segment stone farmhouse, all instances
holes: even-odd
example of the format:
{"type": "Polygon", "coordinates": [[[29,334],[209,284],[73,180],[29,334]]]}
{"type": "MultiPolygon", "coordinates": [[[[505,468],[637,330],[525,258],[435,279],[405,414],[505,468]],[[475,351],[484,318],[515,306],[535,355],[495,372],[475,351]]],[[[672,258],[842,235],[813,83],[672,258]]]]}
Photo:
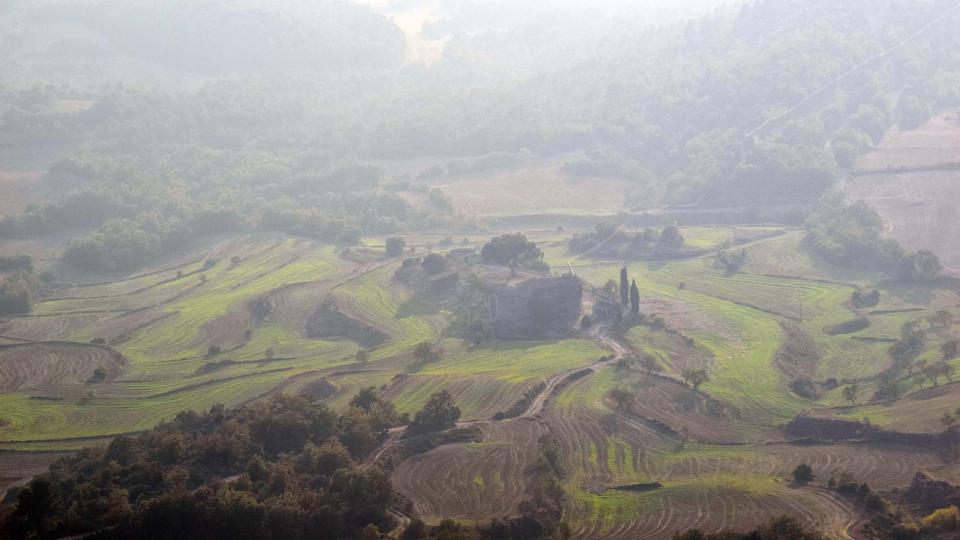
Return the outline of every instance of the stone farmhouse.
{"type": "Polygon", "coordinates": [[[533,339],[562,337],[569,333],[580,317],[582,311],[583,289],[582,283],[574,276],[569,274],[559,277],[532,278],[518,283],[498,287],[492,291],[488,299],[488,317],[484,324],[487,334],[499,339],[533,339]]]}

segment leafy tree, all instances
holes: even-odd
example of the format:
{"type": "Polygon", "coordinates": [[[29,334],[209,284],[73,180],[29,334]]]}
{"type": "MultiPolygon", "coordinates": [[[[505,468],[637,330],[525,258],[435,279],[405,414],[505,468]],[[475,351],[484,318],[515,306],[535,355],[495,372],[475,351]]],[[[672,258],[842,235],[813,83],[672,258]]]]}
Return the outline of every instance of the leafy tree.
{"type": "Polygon", "coordinates": [[[443,255],[435,253],[431,253],[424,258],[422,262],[422,267],[428,274],[433,275],[444,272],[448,267],[448,263],[446,259],[443,255]]]}
{"type": "Polygon", "coordinates": [[[402,255],[405,249],[406,243],[404,239],[400,237],[391,237],[386,239],[385,250],[385,254],[389,257],[396,257],[402,255]]]}
{"type": "Polygon", "coordinates": [[[522,233],[504,235],[494,238],[482,247],[481,256],[485,261],[510,267],[511,275],[516,275],[517,267],[534,266],[542,261],[543,253],[534,243],[528,241],[522,233]]]}
{"type": "Polygon", "coordinates": [[[413,352],[414,358],[423,364],[433,363],[438,361],[442,358],[443,350],[439,347],[429,342],[420,342],[415,348],[413,352]]]}
{"type": "Polygon", "coordinates": [[[107,378],[108,374],[106,369],[99,365],[94,371],[88,382],[92,384],[103,382],[107,378]]]}
{"type": "Polygon", "coordinates": [[[356,352],[355,358],[358,364],[365,364],[369,362],[369,351],[361,349],[356,352]]]}
{"type": "Polygon", "coordinates": [[[656,357],[652,355],[648,354],[644,354],[640,360],[640,364],[642,368],[651,374],[656,374],[662,372],[662,367],[656,357]]]}
{"type": "Polygon", "coordinates": [[[935,313],[927,318],[932,327],[948,328],[952,326],[954,322],[954,316],[949,310],[939,310],[935,313]]]}
{"type": "Polygon", "coordinates": [[[663,251],[675,251],[683,247],[685,240],[677,227],[673,225],[669,225],[663,229],[659,236],[658,247],[663,251]]]}
{"type": "Polygon", "coordinates": [[[633,280],[630,290],[630,304],[632,313],[636,315],[640,314],[640,297],[638,288],[636,284],[635,280],[633,280]]]}
{"type": "Polygon", "coordinates": [[[945,342],[941,347],[942,358],[946,361],[960,357],[960,340],[952,339],[945,342]]]}
{"type": "Polygon", "coordinates": [[[432,394],[422,409],[416,413],[413,420],[407,429],[407,433],[414,434],[444,430],[454,427],[461,414],[460,410],[456,405],[450,393],[444,389],[439,392],[432,394]]]}
{"type": "Polygon", "coordinates": [[[911,281],[928,281],[937,277],[942,272],[943,267],[936,255],[929,251],[924,250],[912,253],[904,256],[900,261],[897,272],[899,277],[904,280],[911,281]]]}
{"type": "Polygon", "coordinates": [[[842,390],[842,394],[844,398],[849,401],[854,405],[855,405],[861,391],[860,387],[856,383],[845,386],[842,390]]]}
{"type": "Polygon", "coordinates": [[[696,392],[700,386],[710,380],[708,372],[704,369],[689,368],[683,371],[682,376],[683,380],[696,392]]]}
{"type": "Polygon", "coordinates": [[[623,410],[628,412],[633,409],[633,402],[635,395],[627,389],[623,387],[617,387],[612,389],[608,392],[608,396],[615,402],[617,409],[623,410]]]}
{"type": "Polygon", "coordinates": [[[799,465],[792,471],[792,476],[797,483],[806,484],[814,479],[813,468],[808,464],[804,463],[799,465]]]}

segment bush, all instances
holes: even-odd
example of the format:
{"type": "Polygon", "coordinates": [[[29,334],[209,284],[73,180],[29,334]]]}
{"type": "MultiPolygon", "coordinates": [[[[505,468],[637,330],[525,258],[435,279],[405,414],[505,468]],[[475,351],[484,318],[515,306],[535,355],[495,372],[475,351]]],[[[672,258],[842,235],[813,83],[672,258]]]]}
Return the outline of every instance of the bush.
{"type": "Polygon", "coordinates": [[[445,389],[431,396],[422,409],[416,413],[413,420],[406,430],[408,434],[417,434],[444,430],[454,427],[461,414],[452,397],[445,389]]]}
{"type": "Polygon", "coordinates": [[[814,479],[813,468],[808,464],[804,463],[799,465],[792,471],[792,476],[797,483],[805,484],[808,483],[814,479]]]}
{"type": "Polygon", "coordinates": [[[941,531],[952,531],[960,528],[960,509],[956,506],[949,506],[949,507],[938,509],[921,520],[921,524],[924,530],[941,531]]]}
{"type": "Polygon", "coordinates": [[[448,268],[448,264],[446,258],[439,254],[433,253],[423,259],[422,264],[423,269],[429,274],[432,275],[438,274],[443,272],[448,268]]]}
{"type": "Polygon", "coordinates": [[[399,237],[391,237],[386,240],[385,251],[386,256],[391,257],[399,256],[403,254],[406,244],[404,239],[399,237]]]}
{"type": "Polygon", "coordinates": [[[871,323],[869,319],[865,317],[860,317],[862,318],[855,319],[825,328],[825,332],[830,335],[852,334],[868,328],[871,323]]]}

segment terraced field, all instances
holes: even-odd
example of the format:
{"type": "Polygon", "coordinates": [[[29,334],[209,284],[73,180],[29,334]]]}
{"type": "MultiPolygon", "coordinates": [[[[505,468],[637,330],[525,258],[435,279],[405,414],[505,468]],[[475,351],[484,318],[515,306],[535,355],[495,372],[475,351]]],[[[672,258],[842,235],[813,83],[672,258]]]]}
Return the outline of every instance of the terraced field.
{"type": "Polygon", "coordinates": [[[124,357],[111,349],[94,345],[82,345],[67,343],[48,342],[44,343],[26,343],[0,346],[0,393],[31,392],[51,392],[59,394],[71,388],[82,388],[84,384],[92,379],[97,368],[104,368],[104,382],[112,381],[122,372],[128,362],[124,357]]]}
{"type": "Polygon", "coordinates": [[[446,517],[463,520],[474,521],[513,515],[523,498],[525,487],[524,474],[535,458],[538,438],[547,432],[547,428],[535,420],[520,420],[511,422],[490,424],[485,427],[483,442],[447,445],[404,461],[392,476],[396,489],[413,501],[416,514],[429,521],[438,521],[446,517]]]}
{"type": "Polygon", "coordinates": [[[889,233],[910,249],[928,249],[937,253],[949,271],[960,276],[960,250],[952,237],[960,223],[956,210],[960,199],[958,162],[960,158],[960,113],[953,112],[938,116],[915,130],[889,132],[878,147],[861,158],[857,168],[864,174],[847,180],[845,189],[851,198],[864,200],[879,213],[887,223],[889,233]]]}
{"type": "MultiPolygon", "coordinates": [[[[956,326],[932,329],[925,318],[943,309],[959,315],[960,295],[949,283],[924,288],[893,286],[869,274],[853,274],[830,267],[804,250],[798,230],[749,244],[747,263],[739,274],[715,269],[710,257],[628,265],[641,293],[641,312],[659,324],[636,325],[614,340],[602,325],[564,340],[469,343],[446,332],[453,313],[392,279],[399,262],[366,253],[340,254],[333,247],[285,238],[255,236],[225,241],[198,255],[116,281],[75,285],[42,300],[31,315],[0,320],[0,451],[68,450],[151,427],[185,409],[203,410],[217,403],[235,406],[279,392],[308,394],[342,409],[359,388],[374,386],[402,412],[414,413],[436,390],[450,390],[463,413],[461,419],[483,429],[481,442],[442,446],[399,463],[392,477],[397,489],[410,500],[417,515],[433,523],[447,516],[472,522],[512,515],[525,495],[525,476],[540,436],[548,433],[559,442],[566,471],[567,515],[577,538],[668,538],[680,527],[701,526],[709,530],[752,525],[766,517],[786,513],[815,524],[838,537],[857,536],[860,511],[821,486],[795,487],[786,477],[798,463],[810,463],[821,480],[844,470],[882,490],[906,486],[917,469],[950,469],[940,456],[913,448],[859,444],[791,444],[781,427],[799,413],[869,421],[893,430],[937,432],[941,414],[957,409],[956,384],[921,390],[918,378],[901,382],[907,395],[896,402],[846,407],[839,386],[810,399],[796,395],[791,384],[796,378],[860,383],[864,402],[874,392],[876,375],[891,364],[887,350],[905,322],[920,321],[928,331],[919,359],[937,361],[941,344],[957,335],[956,326]],[[656,356],[663,369],[658,375],[610,362],[544,398],[536,416],[492,423],[492,416],[511,407],[531,388],[539,388],[619,350],[656,356]],[[349,337],[316,330],[313,318],[322,304],[384,338],[382,344],[364,346],[349,337]],[[863,311],[850,306],[850,293],[877,286],[881,303],[863,311]],[[423,365],[412,356],[416,344],[434,342],[444,350],[441,360],[423,365]],[[685,370],[705,368],[710,378],[696,392],[681,381],[685,370]],[[829,329],[857,317],[869,318],[868,328],[841,335],[829,329]],[[631,391],[630,407],[619,410],[607,396],[614,387],[631,391]],[[645,492],[624,487],[655,482],[662,486],[645,492]],[[367,348],[370,361],[358,365],[355,353],[367,348]],[[97,367],[105,368],[104,381],[90,380],[97,367]]],[[[618,276],[620,263],[584,258],[568,264],[589,287],[599,287],[618,276]]],[[[764,236],[769,230],[688,229],[691,241],[718,248],[736,237],[764,236]]],[[[557,271],[568,268],[567,233],[532,231],[557,271]]],[[[0,453],[0,474],[7,455],[28,474],[37,453],[0,453]]],[[[417,234],[408,243],[425,246],[441,240],[417,234]]],[[[507,271],[480,266],[478,272],[503,278],[507,271]]]]}
{"type": "MultiPolygon", "coordinates": [[[[633,413],[616,412],[604,399],[606,391],[624,378],[612,368],[594,377],[577,382],[558,397],[556,405],[545,418],[563,444],[571,472],[567,488],[574,498],[570,508],[577,538],[669,538],[677,529],[691,526],[691,516],[696,516],[695,525],[710,531],[730,527],[745,527],[775,515],[788,514],[840,536],[854,522],[855,510],[831,493],[818,488],[796,487],[786,478],[796,465],[808,462],[823,479],[840,472],[848,472],[881,490],[906,485],[916,470],[940,465],[941,456],[907,447],[855,445],[801,445],[785,443],[712,445],[692,442],[704,437],[703,427],[696,425],[696,415],[662,416],[651,423],[645,415],[663,411],[655,405],[646,406],[650,393],[639,392],[633,413]],[[662,486],[645,492],[617,488],[622,486],[659,482],[662,486]]],[[[715,436],[724,428],[713,428],[709,435],[715,436]]]]}

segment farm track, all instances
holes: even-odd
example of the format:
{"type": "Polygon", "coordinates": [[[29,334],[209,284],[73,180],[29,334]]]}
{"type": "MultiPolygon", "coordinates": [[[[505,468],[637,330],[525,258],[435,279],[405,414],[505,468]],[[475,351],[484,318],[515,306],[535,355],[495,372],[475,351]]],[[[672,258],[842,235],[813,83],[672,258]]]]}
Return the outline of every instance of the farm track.
{"type": "MultiPolygon", "coordinates": [[[[392,476],[396,489],[412,501],[417,514],[428,519],[451,517],[459,519],[479,520],[512,515],[523,498],[526,487],[523,480],[526,469],[535,457],[536,440],[552,428],[540,418],[550,401],[567,384],[581,378],[577,374],[612,364],[627,353],[627,349],[615,340],[607,336],[603,329],[597,327],[592,334],[614,352],[613,356],[587,366],[564,371],[551,377],[523,413],[516,417],[500,421],[480,420],[458,422],[457,427],[479,426],[485,432],[481,443],[444,445],[422,454],[415,455],[398,464],[392,476]]],[[[403,428],[393,428],[386,442],[365,461],[365,467],[377,463],[385,453],[400,442],[403,428]]]]}

